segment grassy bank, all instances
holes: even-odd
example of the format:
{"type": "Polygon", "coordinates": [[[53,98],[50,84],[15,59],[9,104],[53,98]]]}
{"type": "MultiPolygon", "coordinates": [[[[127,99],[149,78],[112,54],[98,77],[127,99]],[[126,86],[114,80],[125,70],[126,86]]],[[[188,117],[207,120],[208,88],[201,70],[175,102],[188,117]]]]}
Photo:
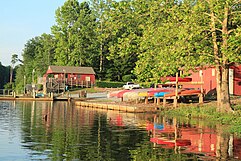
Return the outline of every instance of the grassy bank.
{"type": "Polygon", "coordinates": [[[212,124],[216,124],[227,125],[228,129],[229,132],[236,133],[240,135],[241,135],[241,106],[236,104],[237,105],[233,105],[234,112],[232,113],[222,113],[216,112],[216,108],[214,103],[210,104],[205,104],[201,106],[200,105],[180,106],[179,108],[167,110],[163,110],[163,114],[166,115],[176,117],[186,117],[194,119],[202,119],[202,120],[211,122],[212,124]]]}

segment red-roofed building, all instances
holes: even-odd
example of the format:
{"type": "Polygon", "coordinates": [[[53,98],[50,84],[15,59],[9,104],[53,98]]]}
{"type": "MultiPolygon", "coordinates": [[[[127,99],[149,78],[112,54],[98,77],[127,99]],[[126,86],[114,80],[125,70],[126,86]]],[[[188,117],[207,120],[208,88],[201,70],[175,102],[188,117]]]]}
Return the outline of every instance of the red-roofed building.
{"type": "Polygon", "coordinates": [[[95,83],[95,73],[92,67],[84,67],[64,66],[49,66],[47,71],[43,78],[44,82],[44,88],[46,91],[47,92],[56,92],[60,90],[66,90],[66,87],[90,87],[94,85],[95,83]]]}

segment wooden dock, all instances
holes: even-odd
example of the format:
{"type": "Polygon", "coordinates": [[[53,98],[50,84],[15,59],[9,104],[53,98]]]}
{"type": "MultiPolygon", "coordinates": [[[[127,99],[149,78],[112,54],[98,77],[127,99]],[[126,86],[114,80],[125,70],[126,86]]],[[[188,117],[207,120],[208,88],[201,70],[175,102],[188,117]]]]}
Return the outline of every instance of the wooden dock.
{"type": "Polygon", "coordinates": [[[158,110],[158,109],[154,107],[150,107],[144,106],[146,107],[140,106],[136,106],[136,104],[132,106],[133,105],[124,105],[115,103],[115,105],[113,102],[107,103],[103,103],[83,101],[75,101],[75,105],[78,106],[89,108],[94,108],[110,110],[120,111],[127,112],[136,113],[140,113],[157,112],[158,110]]]}
{"type": "Polygon", "coordinates": [[[26,97],[0,97],[0,100],[7,100],[12,101],[10,100],[14,101],[16,100],[23,101],[52,101],[55,99],[47,97],[45,98],[40,98],[26,97]]]}

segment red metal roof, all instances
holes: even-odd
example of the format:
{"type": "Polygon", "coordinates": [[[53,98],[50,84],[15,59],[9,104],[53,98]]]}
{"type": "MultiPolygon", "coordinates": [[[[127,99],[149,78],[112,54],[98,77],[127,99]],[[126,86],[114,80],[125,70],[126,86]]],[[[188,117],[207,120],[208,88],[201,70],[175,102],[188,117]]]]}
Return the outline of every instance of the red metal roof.
{"type": "Polygon", "coordinates": [[[95,76],[95,73],[92,67],[83,67],[67,66],[49,66],[47,72],[45,73],[50,74],[58,74],[62,73],[77,74],[94,74],[95,76]]]}

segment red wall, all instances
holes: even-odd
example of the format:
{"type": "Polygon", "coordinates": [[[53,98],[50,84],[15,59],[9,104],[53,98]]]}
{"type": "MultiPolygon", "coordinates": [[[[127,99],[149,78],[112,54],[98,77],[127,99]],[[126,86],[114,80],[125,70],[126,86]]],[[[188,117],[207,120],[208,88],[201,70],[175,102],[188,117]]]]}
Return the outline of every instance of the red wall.
{"type": "MultiPolygon", "coordinates": [[[[217,83],[216,82],[216,73],[215,68],[209,68],[207,69],[203,69],[203,79],[204,83],[203,88],[205,90],[206,94],[211,92],[214,90],[216,90],[217,83]]],[[[241,65],[239,66],[234,66],[229,68],[234,69],[233,84],[233,94],[236,95],[241,95],[241,65]]],[[[193,82],[197,82],[201,81],[201,76],[200,78],[199,72],[192,72],[192,75],[189,77],[191,77],[193,82]]],[[[199,88],[202,86],[198,85],[185,85],[184,88],[199,88]]]]}
{"type": "Polygon", "coordinates": [[[80,81],[86,81],[86,78],[89,77],[90,77],[90,82],[95,83],[95,75],[91,74],[82,74],[79,79],[78,76],[76,74],[70,75],[72,74],[68,74],[68,81],[70,81],[72,76],[74,82],[75,81],[77,80],[80,81]]]}
{"type": "Polygon", "coordinates": [[[86,74],[85,75],[81,75],[81,80],[85,81],[86,79],[86,77],[90,77],[90,82],[95,82],[95,75],[92,75],[88,74],[90,75],[86,74]]]}
{"type": "MultiPolygon", "coordinates": [[[[211,92],[216,89],[216,73],[215,68],[210,68],[202,70],[203,72],[203,79],[204,83],[203,88],[205,90],[206,94],[209,92],[211,92]]],[[[192,82],[200,82],[201,80],[200,73],[199,71],[197,72],[192,72],[190,77],[192,78],[192,82]]],[[[185,85],[182,87],[187,88],[199,88],[202,86],[200,85],[185,85]]]]}
{"type": "MultiPolygon", "coordinates": [[[[79,82],[84,81],[85,82],[86,81],[86,77],[90,77],[90,82],[94,84],[95,82],[95,75],[91,74],[83,74],[79,77],[81,78],[78,78],[77,74],[65,74],[67,75],[66,78],[69,78],[65,80],[68,82],[72,81],[71,80],[71,77],[73,82],[78,81],[79,82]]],[[[64,79],[64,75],[62,74],[56,74],[54,75],[58,75],[58,79],[64,79]]]]}

